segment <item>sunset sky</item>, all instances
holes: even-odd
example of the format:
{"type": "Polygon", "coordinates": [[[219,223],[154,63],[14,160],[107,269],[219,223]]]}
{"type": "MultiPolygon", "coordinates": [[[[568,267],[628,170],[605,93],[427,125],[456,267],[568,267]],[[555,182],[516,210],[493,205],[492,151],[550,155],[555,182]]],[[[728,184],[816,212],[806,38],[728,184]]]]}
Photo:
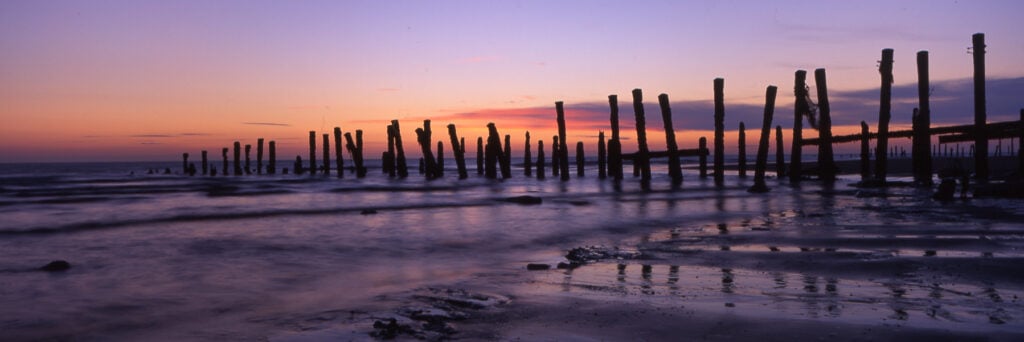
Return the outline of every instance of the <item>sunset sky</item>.
{"type": "Polygon", "coordinates": [[[835,124],[840,132],[865,119],[874,131],[877,125],[880,50],[894,48],[896,93],[892,124],[908,126],[916,98],[915,52],[928,50],[931,64],[933,124],[972,122],[972,78],[971,34],[986,33],[989,122],[1015,120],[1024,103],[1024,1],[300,1],[105,1],[0,0],[0,162],[67,161],[177,160],[182,152],[217,151],[236,140],[253,145],[258,137],[278,141],[280,159],[305,153],[308,131],[365,130],[369,156],[379,156],[390,119],[401,119],[407,150],[416,151],[414,129],[432,118],[436,140],[448,141],[443,126],[454,122],[469,142],[484,134],[486,122],[495,122],[501,134],[511,134],[514,146],[521,146],[526,130],[549,145],[555,130],[554,101],[565,101],[570,142],[583,141],[593,150],[598,130],[608,131],[607,95],[618,94],[627,151],[635,148],[630,90],[643,88],[653,149],[664,149],[657,95],[666,92],[672,100],[677,139],[683,148],[696,147],[696,138],[712,130],[712,79],[722,76],[726,85],[726,126],[733,131],[742,119],[754,135],[760,125],[766,86],[779,86],[775,124],[792,127],[793,71],[826,68],[835,124]]]}

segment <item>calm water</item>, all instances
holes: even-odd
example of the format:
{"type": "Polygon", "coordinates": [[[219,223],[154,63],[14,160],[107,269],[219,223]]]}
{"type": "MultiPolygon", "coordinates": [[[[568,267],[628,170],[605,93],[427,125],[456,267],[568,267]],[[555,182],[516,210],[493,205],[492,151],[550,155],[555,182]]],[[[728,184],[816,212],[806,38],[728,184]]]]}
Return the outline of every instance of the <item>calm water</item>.
{"type": "MultiPolygon", "coordinates": [[[[807,281],[826,289],[867,300],[844,305],[851,320],[872,320],[871,300],[891,303],[891,280],[912,285],[919,279],[880,280],[859,273],[818,278],[813,272],[786,264],[767,270],[751,265],[774,246],[781,254],[800,255],[800,247],[818,244],[856,260],[893,259],[922,255],[936,245],[851,244],[846,241],[898,241],[893,227],[932,243],[946,234],[979,238],[979,231],[991,231],[1001,244],[985,247],[970,245],[939,248],[934,260],[969,257],[1020,261],[1023,205],[1014,201],[976,200],[965,207],[935,203],[911,189],[895,190],[887,196],[872,196],[842,185],[827,189],[810,182],[798,189],[772,178],[770,195],[750,195],[745,190],[752,180],[729,175],[723,191],[688,170],[681,190],[670,190],[664,170],[656,168],[652,191],[641,191],[639,182],[629,177],[619,185],[596,178],[596,170],[567,182],[525,178],[519,169],[509,181],[491,181],[474,174],[460,182],[452,169],[443,180],[427,181],[413,171],[407,180],[393,180],[372,170],[366,179],[287,175],[234,177],[213,177],[147,174],[147,169],[180,168],[180,163],[125,163],[117,164],[0,165],[0,330],[13,339],[55,338],[112,339],[273,339],[287,333],[310,329],[309,319],[325,312],[388,311],[386,296],[417,288],[463,284],[501,289],[505,294],[579,292],[579,284],[601,289],[580,295],[658,295],[661,302],[679,300],[678,293],[703,294],[706,302],[753,301],[806,302],[807,281]],[[591,245],[614,246],[646,255],[646,261],[601,261],[566,274],[561,271],[527,272],[526,263],[557,263],[568,249],[591,245]],[[56,258],[69,261],[73,268],[64,272],[32,271],[56,258]],[[519,205],[501,200],[522,195],[542,197],[542,205],[519,205]],[[722,255],[731,266],[726,271],[700,256],[722,255]],[[685,280],[703,275],[708,284],[685,280]]],[[[1007,299],[997,325],[970,311],[993,307],[991,303],[938,298],[972,329],[1020,327],[1022,318],[1016,299],[1024,284],[999,278],[989,287],[1007,299]]],[[[947,283],[951,293],[992,280],[969,279],[947,283]]],[[[913,319],[929,307],[928,303],[896,310],[913,319]]],[[[804,305],[776,309],[782,314],[807,315],[804,305]]],[[[331,326],[333,319],[325,319],[313,328],[331,326]]],[[[370,327],[355,327],[363,337],[370,327]]]]}

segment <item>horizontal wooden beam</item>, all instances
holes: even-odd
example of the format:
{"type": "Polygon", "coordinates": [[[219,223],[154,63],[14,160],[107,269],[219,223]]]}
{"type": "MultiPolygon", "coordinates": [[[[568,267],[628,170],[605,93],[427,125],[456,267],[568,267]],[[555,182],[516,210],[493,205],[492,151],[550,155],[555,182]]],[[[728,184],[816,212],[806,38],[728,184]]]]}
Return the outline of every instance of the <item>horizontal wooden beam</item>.
{"type": "MultiPolygon", "coordinates": [[[[970,124],[968,125],[963,125],[940,127],[932,127],[929,131],[930,135],[940,135],[957,134],[956,137],[966,137],[965,140],[947,140],[953,138],[948,138],[940,136],[940,143],[973,140],[973,132],[975,125],[970,124]]],[[[989,139],[1009,138],[1020,129],[1021,121],[1010,121],[1006,122],[989,123],[985,126],[988,131],[989,139]]],[[[850,135],[833,136],[833,143],[843,143],[860,141],[862,138],[862,134],[852,134],[850,135]]],[[[900,131],[889,131],[888,138],[912,138],[913,130],[902,130],[900,131]]],[[[820,138],[802,139],[801,146],[818,145],[820,142],[820,138]]],[[[868,133],[868,139],[877,139],[878,133],[868,133]]]]}
{"type": "MultiPolygon", "coordinates": [[[[709,154],[708,149],[701,149],[681,149],[677,150],[677,156],[682,157],[691,157],[706,156],[709,154]]],[[[652,151],[648,153],[648,158],[666,158],[670,156],[670,153],[667,151],[652,151]]],[[[622,154],[622,159],[631,160],[635,159],[636,153],[632,153],[628,154],[622,154]]]]}

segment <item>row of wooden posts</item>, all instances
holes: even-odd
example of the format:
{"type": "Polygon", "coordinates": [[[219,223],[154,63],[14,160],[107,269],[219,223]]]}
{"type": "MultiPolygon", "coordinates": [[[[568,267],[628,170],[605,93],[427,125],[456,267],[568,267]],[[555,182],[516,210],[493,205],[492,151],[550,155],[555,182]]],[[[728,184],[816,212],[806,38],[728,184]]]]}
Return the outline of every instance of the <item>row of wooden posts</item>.
{"type": "MultiPolygon", "coordinates": [[[[806,71],[798,70],[795,74],[794,90],[795,104],[791,159],[787,170],[784,156],[782,126],[776,126],[776,172],[779,177],[788,176],[792,182],[805,179],[802,157],[802,146],[818,146],[816,176],[825,181],[835,180],[837,169],[833,154],[833,144],[861,141],[861,179],[868,184],[886,184],[888,138],[912,137],[913,173],[918,184],[930,184],[932,177],[930,147],[931,135],[940,135],[939,143],[974,140],[975,176],[983,181],[988,178],[987,144],[989,139],[1020,138],[1022,152],[1024,148],[1024,109],[1020,121],[985,123],[984,36],[977,33],[974,38],[975,121],[973,125],[930,127],[928,52],[917,52],[919,107],[914,109],[912,130],[890,132],[893,49],[883,49],[880,63],[881,85],[878,131],[870,134],[867,124],[862,121],[860,134],[833,136],[825,69],[815,69],[816,104],[810,97],[806,71]],[[802,136],[803,118],[817,115],[818,138],[806,139],[802,136]],[[877,139],[874,173],[870,168],[870,139],[877,139]]],[[[650,165],[652,158],[668,158],[668,173],[674,187],[682,183],[681,157],[698,156],[700,177],[707,177],[707,140],[701,136],[696,149],[681,149],[677,146],[668,95],[658,95],[666,141],[666,151],[650,151],[647,141],[642,91],[636,88],[632,93],[638,149],[635,153],[623,154],[620,136],[617,95],[609,95],[611,135],[606,144],[604,130],[598,133],[598,169],[600,178],[623,179],[623,160],[632,160],[634,176],[639,176],[646,187],[652,178],[650,165]]],[[[511,178],[511,156],[510,135],[504,135],[504,145],[495,123],[488,123],[488,138],[477,137],[477,173],[491,178],[511,178]]],[[[754,170],[755,177],[751,192],[766,192],[765,175],[777,87],[767,86],[764,113],[754,170]]],[[[716,187],[724,185],[724,79],[714,79],[714,137],[713,174],[716,187]]],[[[354,165],[351,170],[361,179],[368,171],[364,164],[362,130],[355,130],[355,137],[335,126],[333,137],[337,178],[344,177],[345,163],[342,153],[342,136],[354,165]]],[[[423,127],[415,130],[422,153],[419,170],[429,179],[444,177],[443,142],[437,141],[435,158],[430,120],[424,120],[423,127]]],[[[392,120],[387,129],[387,150],[382,153],[382,171],[392,177],[408,177],[408,170],[398,120],[392,120]]],[[[566,180],[570,179],[565,117],[562,102],[555,102],[558,135],[552,137],[552,174],[566,180]]],[[[293,168],[295,173],[330,174],[330,134],[322,134],[322,165],[317,163],[316,131],[310,131],[308,169],[304,169],[302,157],[297,155],[293,168]]],[[[535,166],[537,178],[544,179],[546,172],[543,140],[538,140],[536,163],[532,162],[530,133],[526,132],[523,164],[524,174],[531,178],[535,166]]],[[[468,177],[465,138],[459,137],[454,124],[448,124],[448,134],[460,180],[468,177]]],[[[250,157],[251,145],[245,145],[245,165],[241,164],[241,144],[234,142],[233,175],[251,174],[250,157]]],[[[741,178],[747,174],[745,125],[739,122],[738,169],[741,178]]],[[[577,176],[584,176],[583,142],[576,142],[577,176]]],[[[276,173],[275,142],[270,140],[268,174],[276,173]]],[[[257,141],[257,174],[263,173],[263,138],[257,141]]],[[[217,175],[216,167],[208,170],[207,151],[202,151],[202,174],[217,175]]],[[[197,172],[184,153],[183,169],[194,176],[197,172]]],[[[223,148],[223,176],[228,174],[228,148],[223,148]]],[[[1024,157],[1019,165],[1024,169],[1024,157]]]]}

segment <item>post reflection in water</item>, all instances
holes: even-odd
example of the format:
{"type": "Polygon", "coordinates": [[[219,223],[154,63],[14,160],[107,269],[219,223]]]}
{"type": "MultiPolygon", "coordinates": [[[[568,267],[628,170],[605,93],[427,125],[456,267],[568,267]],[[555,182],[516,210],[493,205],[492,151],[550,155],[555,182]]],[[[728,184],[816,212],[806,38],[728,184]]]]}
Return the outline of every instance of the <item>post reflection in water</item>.
{"type": "Polygon", "coordinates": [[[734,281],[734,277],[733,270],[729,268],[720,269],[722,273],[721,284],[721,292],[727,294],[733,294],[735,286],[734,281]]]}
{"type": "Polygon", "coordinates": [[[652,283],[651,278],[652,280],[652,266],[648,264],[642,265],[641,274],[642,279],[641,288],[641,292],[645,294],[653,294],[652,283]]]}

